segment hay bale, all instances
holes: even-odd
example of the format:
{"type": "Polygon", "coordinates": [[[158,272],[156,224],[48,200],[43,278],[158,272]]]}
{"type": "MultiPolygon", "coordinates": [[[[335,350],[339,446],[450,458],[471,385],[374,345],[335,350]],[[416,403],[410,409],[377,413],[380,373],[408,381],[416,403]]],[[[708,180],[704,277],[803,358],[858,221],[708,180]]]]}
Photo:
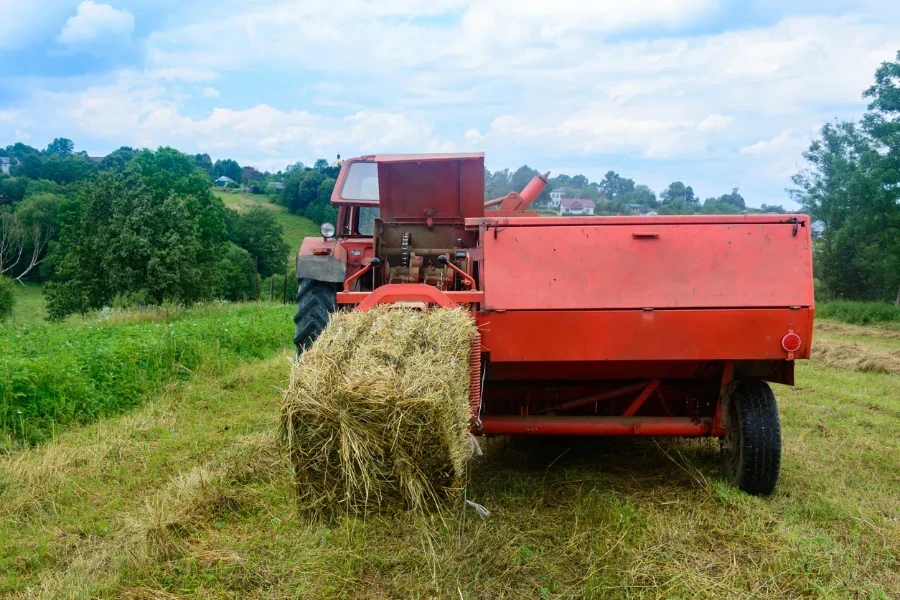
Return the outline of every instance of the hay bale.
{"type": "Polygon", "coordinates": [[[464,310],[431,310],[424,312],[403,308],[378,307],[368,312],[337,313],[317,340],[293,366],[289,389],[284,392],[282,406],[282,430],[294,468],[294,479],[301,507],[330,515],[367,512],[393,508],[424,510],[440,505],[461,491],[468,448],[469,394],[469,355],[476,324],[464,310]]]}

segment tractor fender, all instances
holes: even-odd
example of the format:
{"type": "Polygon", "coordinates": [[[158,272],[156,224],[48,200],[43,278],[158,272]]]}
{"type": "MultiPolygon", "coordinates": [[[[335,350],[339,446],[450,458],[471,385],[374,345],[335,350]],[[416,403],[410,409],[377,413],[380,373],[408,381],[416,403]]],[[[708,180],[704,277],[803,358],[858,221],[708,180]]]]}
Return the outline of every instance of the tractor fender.
{"type": "Polygon", "coordinates": [[[296,263],[296,275],[297,279],[309,279],[326,282],[337,283],[343,283],[346,278],[346,267],[342,261],[332,256],[322,256],[298,255],[296,263]]]}

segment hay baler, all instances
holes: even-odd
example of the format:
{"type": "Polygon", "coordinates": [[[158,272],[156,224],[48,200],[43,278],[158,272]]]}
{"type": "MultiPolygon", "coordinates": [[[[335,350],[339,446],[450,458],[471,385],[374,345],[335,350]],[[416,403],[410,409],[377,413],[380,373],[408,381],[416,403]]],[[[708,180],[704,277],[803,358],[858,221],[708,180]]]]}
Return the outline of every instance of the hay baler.
{"type": "Polygon", "coordinates": [[[778,479],[782,438],[776,400],[767,382],[793,385],[795,360],[809,358],[814,309],[809,217],[801,215],[574,217],[539,216],[529,209],[547,184],[546,176],[538,175],[521,191],[485,203],[483,154],[375,155],[345,161],[331,198],[338,211],[338,223],[322,225],[322,237],[305,239],[297,256],[298,304],[295,342],[300,352],[322,331],[331,312],[342,307],[363,310],[384,302],[415,307],[466,307],[480,327],[470,358],[472,432],[485,435],[639,436],[716,437],[721,440],[726,474],[741,488],[753,494],[770,494],[778,479]]]}

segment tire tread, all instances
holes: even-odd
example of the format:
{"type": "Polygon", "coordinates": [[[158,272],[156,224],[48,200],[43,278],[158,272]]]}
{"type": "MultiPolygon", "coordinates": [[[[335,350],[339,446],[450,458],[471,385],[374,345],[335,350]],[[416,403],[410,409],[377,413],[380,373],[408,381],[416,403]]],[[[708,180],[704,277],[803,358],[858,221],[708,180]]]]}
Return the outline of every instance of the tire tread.
{"type": "Polygon", "coordinates": [[[319,335],[327,324],[331,313],[336,309],[336,284],[311,279],[301,278],[299,282],[296,299],[297,305],[297,311],[293,319],[295,324],[295,335],[293,340],[299,354],[308,347],[319,335]]]}
{"type": "Polygon", "coordinates": [[[743,442],[737,472],[732,474],[735,484],[748,493],[754,495],[768,495],[772,493],[778,480],[781,463],[781,428],[775,395],[765,381],[754,379],[739,381],[732,398],[732,410],[736,410],[737,422],[742,431],[741,438],[743,442]]]}

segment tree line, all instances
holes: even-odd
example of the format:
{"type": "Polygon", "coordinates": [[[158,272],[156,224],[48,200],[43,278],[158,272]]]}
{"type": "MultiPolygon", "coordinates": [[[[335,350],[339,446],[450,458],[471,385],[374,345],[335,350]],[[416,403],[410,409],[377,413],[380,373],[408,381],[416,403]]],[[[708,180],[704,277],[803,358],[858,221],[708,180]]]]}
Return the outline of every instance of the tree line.
{"type": "MultiPolygon", "coordinates": [[[[101,160],[93,160],[84,153],[76,153],[72,141],[59,137],[41,151],[19,143],[0,150],[0,157],[9,157],[10,175],[0,174],[0,267],[7,290],[9,281],[44,280],[50,316],[59,317],[112,305],[155,304],[170,301],[186,304],[216,298],[239,300],[258,297],[261,279],[285,272],[288,249],[273,211],[258,206],[242,212],[231,210],[210,190],[215,169],[231,168],[238,163],[228,159],[213,164],[206,155],[189,156],[173,149],[143,150],[122,147],[101,160]]],[[[280,194],[273,194],[270,200],[284,202],[280,194]]],[[[256,177],[244,167],[241,172],[256,177]]]]}
{"type": "MultiPolygon", "coordinates": [[[[563,189],[563,197],[589,199],[596,202],[595,215],[631,215],[636,207],[642,212],[654,211],[658,214],[728,214],[751,213],[787,213],[783,206],[763,204],[760,208],[748,207],[736,186],[728,193],[701,201],[691,187],[680,181],[673,182],[658,195],[648,186],[609,170],[600,182],[592,181],[582,174],[574,175],[560,174],[550,178],[547,186],[536,201],[537,209],[550,203],[550,192],[563,189]]],[[[521,191],[537,172],[526,165],[512,172],[508,169],[493,171],[485,169],[485,198],[501,198],[511,191],[521,191]]]]}

